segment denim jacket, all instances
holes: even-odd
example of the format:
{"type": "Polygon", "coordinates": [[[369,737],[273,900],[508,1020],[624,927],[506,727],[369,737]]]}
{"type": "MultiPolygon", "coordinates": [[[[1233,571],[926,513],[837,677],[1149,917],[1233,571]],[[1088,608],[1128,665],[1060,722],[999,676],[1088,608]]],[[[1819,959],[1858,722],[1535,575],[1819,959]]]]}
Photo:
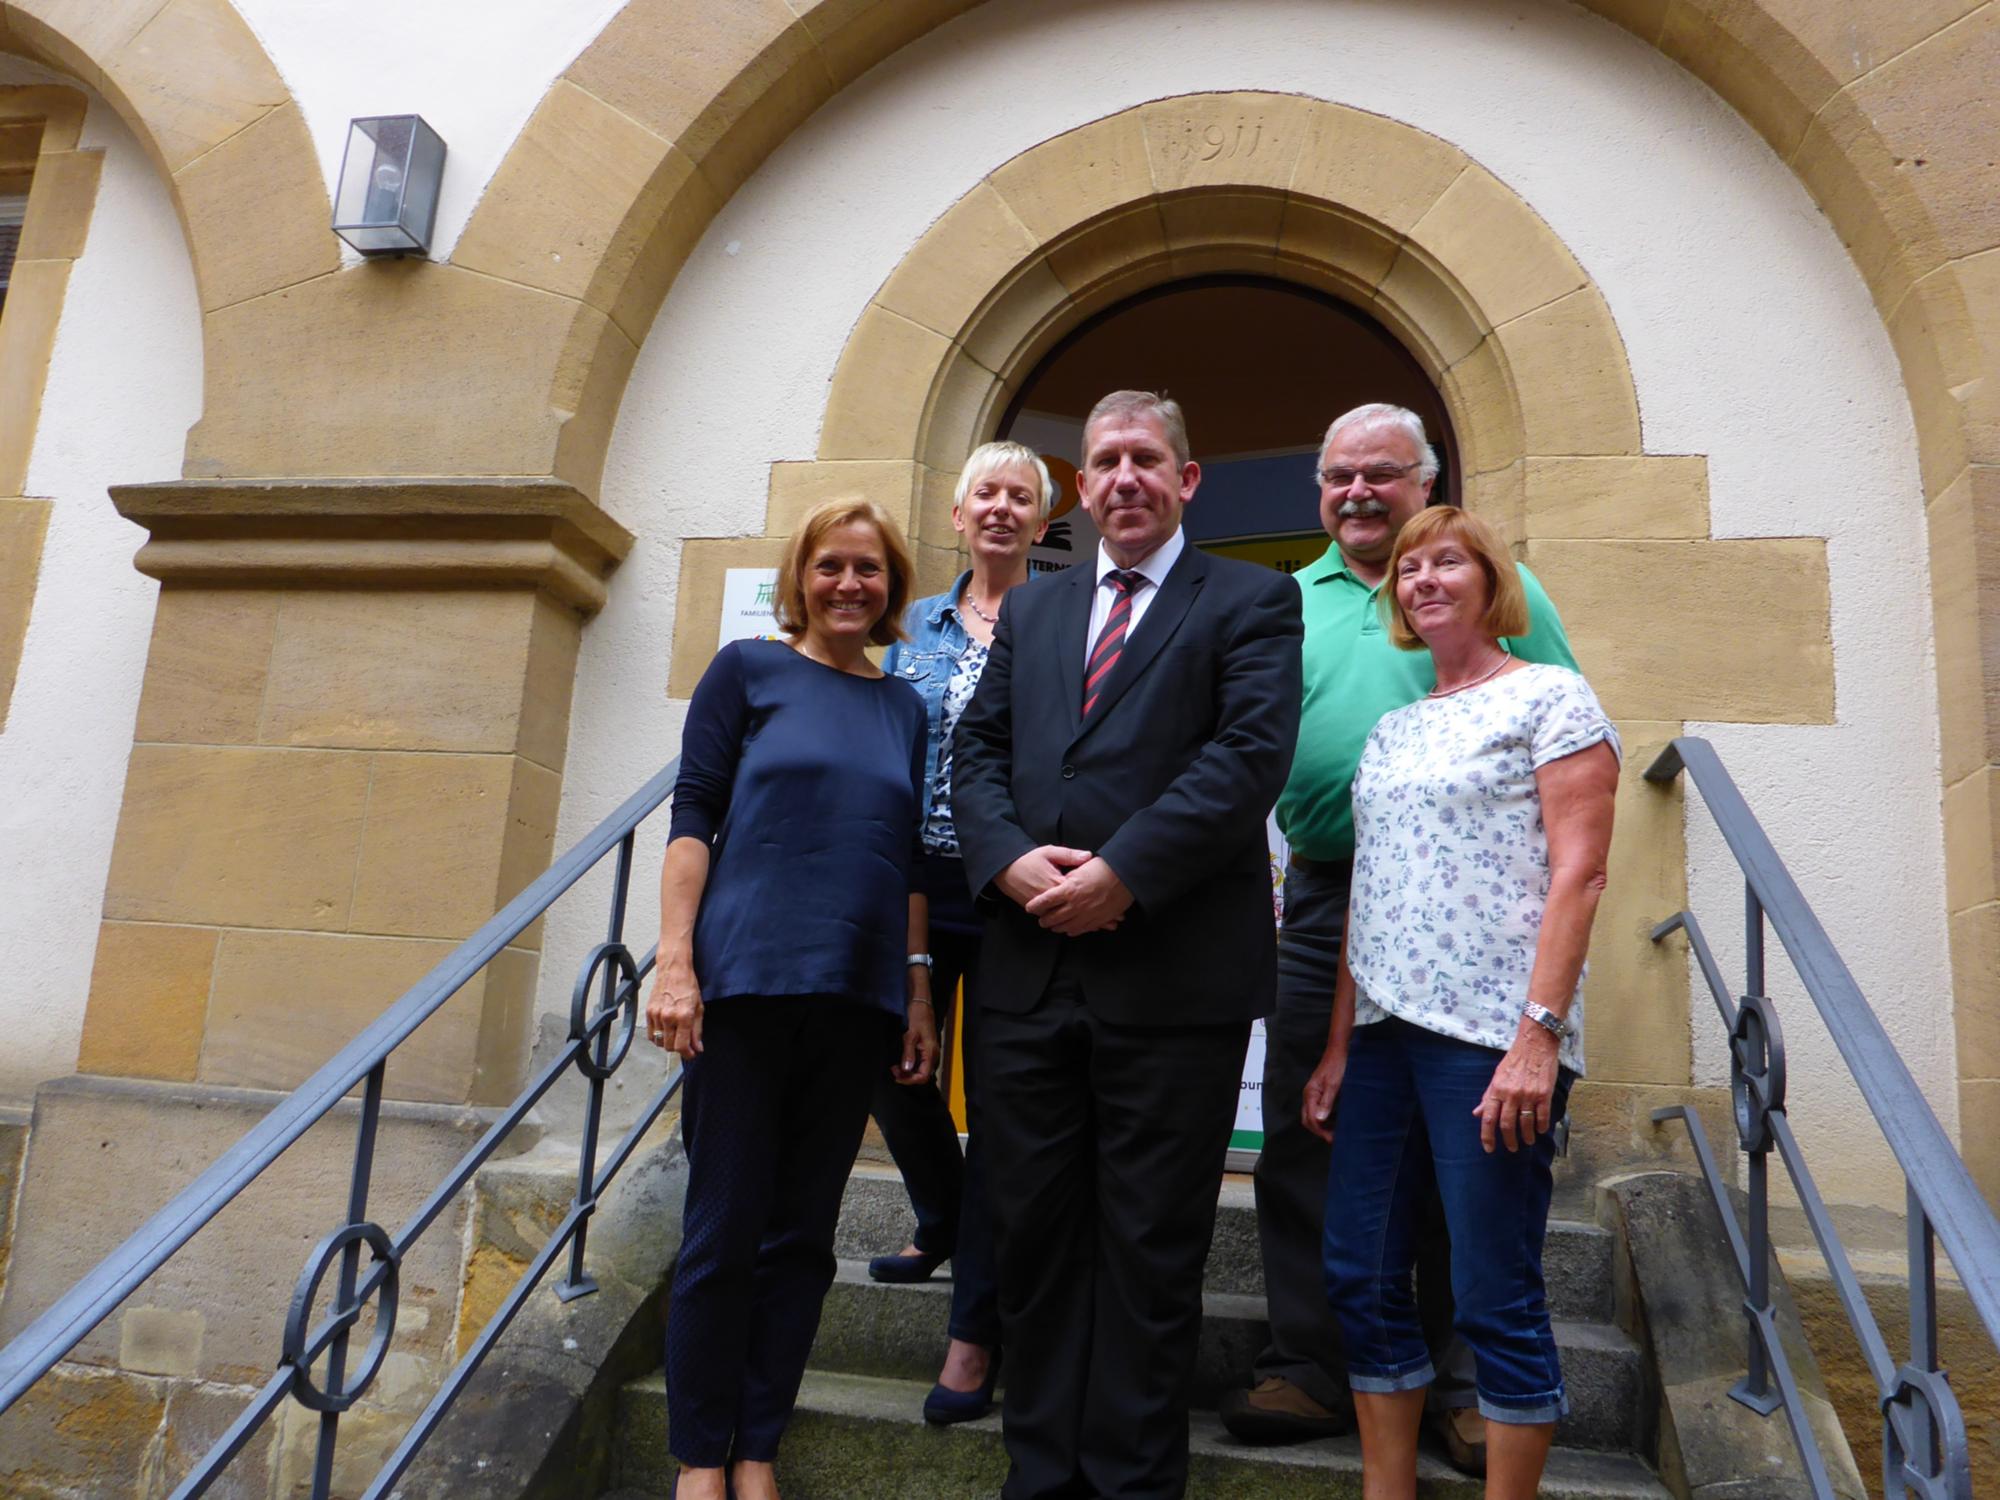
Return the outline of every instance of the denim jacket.
{"type": "Polygon", "coordinates": [[[925,772],[925,788],[934,783],[942,753],[942,702],[953,671],[972,640],[959,618],[955,603],[970,578],[970,570],[962,572],[947,592],[914,601],[907,608],[902,622],[910,640],[890,645],[882,661],[882,670],[905,681],[918,691],[925,705],[928,729],[925,772]]]}

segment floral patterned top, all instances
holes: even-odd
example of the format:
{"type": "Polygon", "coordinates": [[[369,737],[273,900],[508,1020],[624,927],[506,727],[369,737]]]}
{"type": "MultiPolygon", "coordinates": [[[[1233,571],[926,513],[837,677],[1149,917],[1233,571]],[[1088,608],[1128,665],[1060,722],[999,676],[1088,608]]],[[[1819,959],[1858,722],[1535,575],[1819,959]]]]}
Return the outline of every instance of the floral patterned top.
{"type": "MultiPolygon", "coordinates": [[[[1561,666],[1529,664],[1465,691],[1408,705],[1381,718],[1364,748],[1352,790],[1357,842],[1348,946],[1348,963],[1357,985],[1356,1025],[1396,1016],[1434,1032],[1503,1051],[1512,1044],[1525,1001],[1550,881],[1548,851],[1534,771],[1603,740],[1623,757],[1617,735],[1584,678],[1561,666]]],[[[1560,1063],[1583,1074],[1582,976],[1567,1016],[1574,1032],[1561,1043],[1560,1063]]]]}
{"type": "Polygon", "coordinates": [[[956,857],[960,854],[951,807],[952,745],[957,723],[976,689],[990,653],[990,647],[968,637],[964,654],[958,658],[946,687],[940,709],[941,746],[936,770],[927,794],[927,813],[922,832],[923,846],[932,853],[956,857]]]}

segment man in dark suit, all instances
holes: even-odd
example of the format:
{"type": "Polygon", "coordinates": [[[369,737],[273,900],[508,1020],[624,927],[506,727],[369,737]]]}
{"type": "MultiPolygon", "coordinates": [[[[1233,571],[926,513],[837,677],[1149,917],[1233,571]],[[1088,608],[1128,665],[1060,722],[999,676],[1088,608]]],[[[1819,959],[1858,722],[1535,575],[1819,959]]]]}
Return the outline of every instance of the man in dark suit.
{"type": "Polygon", "coordinates": [[[1188,1395],[1201,1317],[1201,1280],[1250,1023],[1272,1005],[1275,947],[1265,819],[1287,777],[1299,719],[1301,618],[1297,586],[1280,574],[1189,547],[1179,521],[1200,480],[1177,405],[1148,392],[1117,392],[1097,404],[1085,426],[1081,500],[1103,537],[1095,560],[1007,594],[985,672],[954,740],[953,810],[970,882],[990,911],[982,953],[981,1108],[997,1224],[1007,1388],[1003,1416],[1010,1465],[1005,1500],[1068,1496],[1163,1500],[1186,1491],[1188,1395]]]}

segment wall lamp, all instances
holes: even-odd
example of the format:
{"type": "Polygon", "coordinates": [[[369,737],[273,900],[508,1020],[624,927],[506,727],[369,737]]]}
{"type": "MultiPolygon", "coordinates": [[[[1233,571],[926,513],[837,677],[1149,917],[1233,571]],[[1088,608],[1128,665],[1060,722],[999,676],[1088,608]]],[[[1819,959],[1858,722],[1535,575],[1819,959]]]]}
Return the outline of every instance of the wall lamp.
{"type": "Polygon", "coordinates": [[[332,230],[363,256],[427,255],[433,230],[446,150],[445,141],[417,115],[393,115],[352,119],[334,205],[332,230]]]}

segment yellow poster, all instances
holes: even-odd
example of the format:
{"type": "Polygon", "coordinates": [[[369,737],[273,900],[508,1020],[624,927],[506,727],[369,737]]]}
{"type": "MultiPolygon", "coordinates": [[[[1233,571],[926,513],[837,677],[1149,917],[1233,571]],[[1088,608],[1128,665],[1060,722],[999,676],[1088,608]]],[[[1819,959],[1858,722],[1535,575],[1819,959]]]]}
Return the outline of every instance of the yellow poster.
{"type": "Polygon", "coordinates": [[[1235,558],[1264,565],[1289,574],[1313,562],[1324,552],[1329,540],[1324,532],[1315,531],[1281,536],[1262,536],[1199,542],[1201,549],[1213,555],[1235,558]]]}

